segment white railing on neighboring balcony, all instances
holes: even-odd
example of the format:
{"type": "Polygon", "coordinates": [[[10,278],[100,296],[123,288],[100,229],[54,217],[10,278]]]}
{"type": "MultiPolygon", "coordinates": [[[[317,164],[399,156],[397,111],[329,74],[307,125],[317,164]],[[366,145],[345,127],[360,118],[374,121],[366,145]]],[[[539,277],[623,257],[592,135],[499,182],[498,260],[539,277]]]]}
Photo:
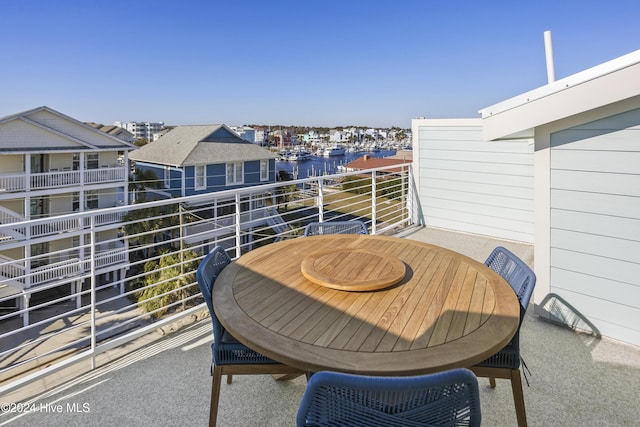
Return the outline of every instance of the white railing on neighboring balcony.
{"type": "Polygon", "coordinates": [[[82,229],[82,224],[78,218],[64,218],[56,219],[55,217],[46,222],[36,224],[30,227],[31,237],[40,237],[47,236],[52,234],[68,232],[73,230],[77,231],[82,229]]]}
{"type": "Polygon", "coordinates": [[[116,265],[121,265],[124,263],[128,262],[128,256],[126,252],[124,247],[117,249],[106,250],[97,252],[95,259],[95,265],[96,269],[100,269],[106,267],[116,265]]]}
{"type": "Polygon", "coordinates": [[[127,178],[127,169],[123,167],[102,167],[97,169],[89,169],[84,171],[84,183],[89,184],[105,182],[110,182],[126,180],[127,178]]]}
{"type": "Polygon", "coordinates": [[[2,286],[11,286],[10,280],[30,284],[16,293],[0,293],[0,323],[0,395],[82,359],[89,358],[95,363],[96,355],[186,316],[205,310],[195,279],[195,271],[202,257],[215,245],[222,245],[234,258],[261,245],[302,235],[305,225],[312,221],[359,219],[365,222],[372,234],[392,234],[415,222],[415,193],[411,168],[408,164],[397,173],[398,166],[274,183],[187,197],[163,200],[0,225],[0,236],[10,235],[17,229],[29,230],[41,237],[23,241],[0,241],[2,286]],[[41,264],[49,258],[56,262],[35,266],[32,257],[16,257],[22,245],[30,245],[47,242],[52,251],[36,260],[41,264]],[[45,369],[34,369],[46,365],[45,369]]]}
{"type": "Polygon", "coordinates": [[[87,169],[83,171],[75,170],[68,168],[60,170],[54,169],[44,172],[32,173],[28,175],[24,173],[0,174],[0,192],[18,192],[27,190],[27,175],[29,178],[29,189],[36,190],[55,188],[60,187],[112,182],[123,181],[127,180],[128,174],[127,168],[123,166],[110,166],[93,169],[87,169]]]}
{"type": "Polygon", "coordinates": [[[32,173],[30,185],[32,190],[39,189],[43,189],[74,185],[76,186],[80,184],[80,176],[79,171],[70,170],[66,171],[64,170],[60,171],[54,170],[41,173],[32,173]]]}
{"type": "Polygon", "coordinates": [[[69,259],[44,265],[33,269],[31,275],[31,286],[35,286],[57,280],[78,276],[82,271],[80,260],[76,258],[74,259],[69,259]]]}
{"type": "Polygon", "coordinates": [[[26,187],[26,176],[23,174],[0,174],[0,192],[6,192],[23,191],[26,187]]]}
{"type": "Polygon", "coordinates": [[[23,278],[25,277],[26,271],[24,264],[7,257],[0,255],[0,281],[8,286],[10,286],[22,289],[24,286],[23,278]]]}
{"type": "Polygon", "coordinates": [[[10,243],[14,241],[20,241],[29,238],[38,238],[45,237],[57,234],[76,232],[90,227],[92,220],[96,227],[101,226],[106,226],[120,223],[126,212],[119,212],[99,213],[91,218],[85,218],[83,222],[82,218],[65,216],[57,217],[50,217],[44,222],[39,222],[31,226],[26,226],[23,217],[22,219],[12,215],[5,214],[0,206],[0,224],[20,224],[0,229],[0,250],[2,247],[2,243],[10,243]],[[27,227],[30,234],[26,234],[27,227]]]}

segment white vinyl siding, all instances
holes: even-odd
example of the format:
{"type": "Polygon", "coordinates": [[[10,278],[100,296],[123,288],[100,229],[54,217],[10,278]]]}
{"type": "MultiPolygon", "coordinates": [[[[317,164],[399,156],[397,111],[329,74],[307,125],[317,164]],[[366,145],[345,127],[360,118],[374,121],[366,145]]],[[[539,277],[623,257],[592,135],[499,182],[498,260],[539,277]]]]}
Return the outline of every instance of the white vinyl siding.
{"type": "Polygon", "coordinates": [[[534,236],[534,186],[533,141],[528,139],[488,142],[482,140],[481,121],[467,120],[467,124],[459,124],[460,120],[452,120],[449,126],[444,119],[431,124],[429,120],[420,120],[420,125],[413,128],[417,133],[417,144],[414,143],[414,152],[418,149],[418,159],[414,159],[414,165],[417,169],[419,193],[422,214],[426,225],[436,227],[532,243],[534,236]]]}
{"type": "Polygon", "coordinates": [[[601,334],[636,345],[640,344],[640,236],[640,109],[551,134],[551,179],[550,198],[551,210],[550,233],[551,245],[550,288],[551,294],[558,295],[572,306],[575,311],[589,320],[601,334]]]}
{"type": "Polygon", "coordinates": [[[243,174],[243,162],[237,162],[233,163],[226,163],[226,185],[235,185],[244,183],[243,174]]]}

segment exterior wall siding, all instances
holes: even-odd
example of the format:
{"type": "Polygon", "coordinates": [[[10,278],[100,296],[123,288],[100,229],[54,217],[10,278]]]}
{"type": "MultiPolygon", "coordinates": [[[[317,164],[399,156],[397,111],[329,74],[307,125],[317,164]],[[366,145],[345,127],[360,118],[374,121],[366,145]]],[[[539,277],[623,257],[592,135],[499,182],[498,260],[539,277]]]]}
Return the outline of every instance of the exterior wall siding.
{"type": "Polygon", "coordinates": [[[484,142],[482,138],[482,125],[480,120],[429,120],[417,119],[414,123],[414,166],[417,170],[418,190],[424,224],[430,226],[531,243],[534,237],[534,185],[533,146],[532,140],[527,139],[492,142],[484,142]]]}
{"type": "MultiPolygon", "coordinates": [[[[206,189],[195,191],[195,168],[191,166],[184,167],[185,175],[185,196],[245,187],[253,185],[258,185],[276,181],[275,170],[275,159],[269,159],[269,181],[260,181],[260,160],[249,161],[245,161],[243,165],[244,180],[243,184],[226,186],[226,164],[214,164],[206,165],[205,173],[206,177],[206,189]]],[[[162,188],[159,190],[170,194],[174,197],[181,197],[182,185],[182,176],[180,172],[173,167],[170,172],[171,180],[170,188],[162,188]]],[[[150,163],[138,162],[135,167],[141,170],[154,172],[162,184],[165,171],[164,166],[154,165],[150,163]]]]}
{"type": "Polygon", "coordinates": [[[550,291],[567,301],[603,335],[634,344],[640,345],[640,221],[640,109],[627,112],[551,134],[551,168],[550,291]]]}

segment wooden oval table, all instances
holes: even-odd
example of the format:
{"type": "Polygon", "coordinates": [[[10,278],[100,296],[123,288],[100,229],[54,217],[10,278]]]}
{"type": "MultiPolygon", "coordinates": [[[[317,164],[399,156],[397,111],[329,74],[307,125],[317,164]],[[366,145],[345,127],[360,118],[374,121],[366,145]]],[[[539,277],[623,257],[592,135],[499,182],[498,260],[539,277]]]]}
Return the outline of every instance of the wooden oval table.
{"type": "Polygon", "coordinates": [[[244,344],[282,363],[311,372],[326,370],[373,375],[415,375],[474,365],[501,349],[514,336],[519,320],[519,303],[508,283],[486,266],[458,253],[417,241],[392,237],[365,235],[326,235],[291,239],[267,245],[243,255],[224,269],[216,281],[213,291],[213,302],[216,315],[228,331],[244,344]],[[367,280],[377,283],[373,289],[367,289],[367,280]],[[351,280],[356,286],[348,287],[351,280]]]}

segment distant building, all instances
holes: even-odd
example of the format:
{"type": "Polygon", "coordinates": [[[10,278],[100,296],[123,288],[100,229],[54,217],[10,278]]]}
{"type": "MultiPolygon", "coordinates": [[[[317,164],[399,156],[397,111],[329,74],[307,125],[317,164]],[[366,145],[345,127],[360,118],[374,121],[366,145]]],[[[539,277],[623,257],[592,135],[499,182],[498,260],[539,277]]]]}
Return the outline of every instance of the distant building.
{"type": "Polygon", "coordinates": [[[269,144],[269,132],[268,128],[260,127],[256,127],[254,130],[254,142],[259,145],[262,146],[268,146],[269,144]]]}
{"type": "MultiPolygon", "coordinates": [[[[276,183],[275,161],[277,156],[266,149],[242,139],[226,125],[221,125],[177,126],[157,141],[145,145],[131,155],[136,171],[155,175],[160,188],[147,187],[145,191],[148,199],[168,198],[218,192],[225,190],[276,183]]],[[[211,209],[198,211],[198,216],[207,219],[203,224],[191,224],[185,228],[183,240],[186,244],[207,246],[208,242],[230,239],[235,230],[231,225],[234,220],[231,216],[235,215],[235,194],[223,195],[209,198],[197,206],[211,205],[211,209]]],[[[282,220],[270,201],[274,196],[275,192],[270,185],[267,190],[263,188],[243,194],[240,215],[250,215],[253,221],[242,226],[244,243],[250,244],[254,239],[251,231],[252,227],[274,227],[276,234],[282,220]]]]}
{"type": "Polygon", "coordinates": [[[303,139],[306,144],[309,144],[313,146],[319,145],[322,141],[321,135],[315,130],[310,130],[304,135],[303,139]]]}
{"type": "Polygon", "coordinates": [[[122,140],[126,142],[133,143],[136,139],[134,135],[127,130],[121,127],[114,125],[105,125],[92,122],[86,122],[84,123],[110,135],[122,140]]]}
{"type": "Polygon", "coordinates": [[[337,143],[341,143],[348,142],[349,138],[349,135],[343,131],[335,130],[331,130],[330,132],[329,141],[332,142],[337,143]]]}
{"type": "Polygon", "coordinates": [[[157,134],[161,132],[164,126],[164,122],[125,122],[115,121],[114,125],[125,129],[133,134],[135,139],[145,139],[150,142],[154,140],[154,134],[157,134]]]}
{"type": "Polygon", "coordinates": [[[237,133],[241,138],[247,141],[252,143],[256,143],[256,133],[255,129],[252,128],[247,126],[232,126],[234,127],[230,127],[230,129],[237,133]]]}
{"type": "MultiPolygon", "coordinates": [[[[120,217],[116,215],[101,217],[96,225],[96,251],[93,255],[87,246],[87,231],[81,227],[71,227],[68,219],[57,220],[58,216],[75,212],[123,205],[127,203],[128,179],[128,151],[136,149],[133,145],[45,106],[0,118],[0,222],[4,225],[32,219],[48,219],[41,227],[5,227],[0,235],[0,296],[15,295],[22,307],[27,307],[33,293],[52,288],[79,288],[89,272],[92,255],[98,279],[122,283],[128,263],[124,242],[119,238],[120,217]]],[[[28,315],[25,311],[24,322],[28,323],[28,315]]]]}
{"type": "Polygon", "coordinates": [[[142,147],[131,155],[131,160],[135,161],[135,167],[142,171],[155,173],[160,189],[147,188],[147,193],[155,193],[157,198],[186,196],[268,183],[276,181],[275,166],[276,156],[267,150],[241,138],[227,126],[223,125],[178,126],[156,141],[142,147]]]}
{"type": "Polygon", "coordinates": [[[397,165],[398,165],[398,168],[391,168],[384,171],[384,173],[400,173],[404,165],[412,162],[411,157],[407,158],[377,157],[372,157],[368,155],[364,155],[345,165],[343,169],[347,172],[349,172],[369,169],[397,165]]]}

